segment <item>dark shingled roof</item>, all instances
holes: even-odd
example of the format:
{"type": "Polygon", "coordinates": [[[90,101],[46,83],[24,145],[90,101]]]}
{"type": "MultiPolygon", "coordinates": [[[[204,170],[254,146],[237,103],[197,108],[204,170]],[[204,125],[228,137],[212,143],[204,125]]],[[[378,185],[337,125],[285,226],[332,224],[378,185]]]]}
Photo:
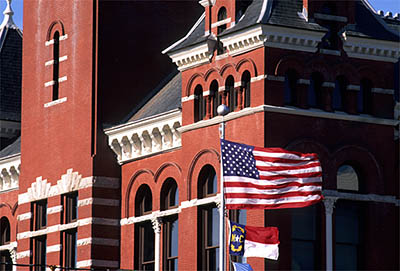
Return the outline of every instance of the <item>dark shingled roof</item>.
{"type": "Polygon", "coordinates": [[[21,152],[21,137],[18,138],[18,139],[11,144],[7,146],[7,147],[0,151],[0,159],[13,155],[18,154],[21,152]]]}
{"type": "Polygon", "coordinates": [[[149,117],[153,116],[176,109],[181,107],[181,102],[182,80],[181,73],[178,73],[167,83],[152,97],[148,101],[145,105],[138,110],[134,115],[129,118],[127,122],[135,121],[149,117]]]}
{"type": "MultiPolygon", "coordinates": [[[[244,14],[234,26],[224,31],[221,35],[222,36],[238,31],[257,24],[265,24],[319,31],[327,31],[326,28],[311,21],[307,21],[302,15],[303,7],[302,0],[254,0],[247,8],[244,14]]],[[[357,1],[356,12],[356,24],[346,26],[343,30],[349,35],[359,36],[391,41],[399,41],[399,32],[393,30],[396,28],[393,24],[388,26],[384,19],[380,18],[364,1],[357,1]]],[[[203,42],[208,38],[204,33],[204,17],[199,25],[185,38],[180,42],[164,51],[168,53],[203,42]]]]}
{"type": "Polygon", "coordinates": [[[0,31],[0,120],[20,121],[21,117],[21,88],[22,66],[22,35],[19,29],[5,26],[0,31]]]}

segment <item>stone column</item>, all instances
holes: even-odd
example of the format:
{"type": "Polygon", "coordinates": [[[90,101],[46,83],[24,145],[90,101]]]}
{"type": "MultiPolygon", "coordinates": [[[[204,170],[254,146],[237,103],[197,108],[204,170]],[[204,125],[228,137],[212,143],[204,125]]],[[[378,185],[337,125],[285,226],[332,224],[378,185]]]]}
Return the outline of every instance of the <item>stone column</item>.
{"type": "Polygon", "coordinates": [[[338,198],[332,197],[325,197],[323,201],[324,203],[325,208],[326,230],[326,270],[333,270],[333,244],[332,235],[333,237],[332,230],[332,217],[334,205],[337,199],[338,198]]]}
{"type": "Polygon", "coordinates": [[[160,256],[160,241],[161,225],[162,223],[160,218],[154,218],[151,220],[155,236],[155,265],[155,271],[159,271],[160,269],[160,265],[161,261],[160,256]]]}

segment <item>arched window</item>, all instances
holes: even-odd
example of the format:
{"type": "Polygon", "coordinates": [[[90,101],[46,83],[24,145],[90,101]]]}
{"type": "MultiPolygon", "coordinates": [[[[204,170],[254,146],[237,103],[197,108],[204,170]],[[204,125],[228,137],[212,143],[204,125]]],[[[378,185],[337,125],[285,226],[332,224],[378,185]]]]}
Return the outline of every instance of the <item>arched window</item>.
{"type": "Polygon", "coordinates": [[[322,91],[323,77],[320,72],[319,74],[318,72],[314,72],[311,76],[310,85],[308,93],[308,103],[310,107],[322,108],[323,106],[323,101],[322,96],[323,98],[322,91]]]}
{"type": "Polygon", "coordinates": [[[2,217],[0,221],[0,234],[1,232],[0,241],[0,245],[4,245],[9,243],[10,241],[10,225],[8,220],[6,217],[2,217]]]}
{"type": "Polygon", "coordinates": [[[219,88],[217,80],[213,80],[211,83],[210,88],[210,97],[212,105],[212,117],[216,117],[218,115],[217,110],[217,109],[221,102],[221,100],[220,96],[218,92],[218,88],[219,88]]]}
{"type": "MultiPolygon", "coordinates": [[[[218,266],[219,242],[219,213],[215,203],[200,206],[198,212],[199,217],[198,222],[199,249],[198,252],[198,270],[217,270],[218,266]]],[[[217,191],[217,179],[215,171],[213,167],[209,165],[205,165],[200,172],[198,180],[198,197],[203,198],[216,195],[217,191]]]]}
{"type": "Polygon", "coordinates": [[[361,80],[360,85],[360,90],[358,96],[358,112],[366,114],[372,114],[372,91],[373,85],[371,81],[372,80],[366,79],[365,78],[361,80]]]}
{"type": "Polygon", "coordinates": [[[161,192],[161,210],[165,210],[178,207],[179,203],[179,195],[177,186],[176,181],[172,178],[168,178],[164,183],[161,192]]]}
{"type": "MultiPolygon", "coordinates": [[[[178,216],[176,213],[175,215],[167,216],[163,218],[163,270],[177,270],[178,266],[178,216]]],[[[177,184],[173,178],[168,178],[164,183],[161,192],[161,209],[164,210],[175,208],[179,206],[179,200],[177,184]]]]}
{"type": "Polygon", "coordinates": [[[345,76],[341,75],[336,78],[335,85],[335,87],[333,97],[333,109],[336,110],[344,111],[346,106],[345,102],[347,85],[348,85],[348,82],[345,76]]]}
{"type": "MultiPolygon", "coordinates": [[[[0,235],[1,233],[0,240],[0,246],[5,245],[10,243],[10,224],[7,218],[6,217],[2,217],[0,221],[0,235]]],[[[12,269],[12,261],[8,250],[3,250],[5,251],[0,251],[0,262],[4,263],[8,263],[11,265],[0,264],[0,271],[11,271],[12,269]]]]}
{"type": "Polygon", "coordinates": [[[54,60],[53,69],[53,88],[52,99],[53,101],[58,99],[59,97],[59,65],[60,51],[59,46],[60,38],[60,34],[57,30],[54,34],[53,38],[54,42],[53,49],[53,62],[54,60]]]}
{"type": "Polygon", "coordinates": [[[250,83],[251,77],[250,72],[246,70],[242,75],[241,82],[242,80],[242,86],[244,89],[243,98],[244,96],[244,107],[250,107],[250,83]]]}
{"type": "Polygon", "coordinates": [[[292,105],[297,105],[297,97],[296,88],[298,76],[296,71],[292,69],[290,69],[285,73],[284,92],[284,100],[285,104],[292,105]]]}
{"type": "MultiPolygon", "coordinates": [[[[149,220],[143,221],[145,222],[135,224],[135,269],[142,270],[154,270],[155,242],[155,236],[151,221],[149,220]]],[[[148,214],[152,211],[152,196],[151,191],[148,185],[143,184],[139,188],[136,194],[135,203],[135,216],[140,216],[148,214]]]]}
{"type": "MultiPolygon", "coordinates": [[[[227,11],[225,7],[221,7],[218,12],[218,22],[222,21],[226,19],[227,19],[227,11]]],[[[223,32],[226,28],[226,24],[221,24],[223,25],[219,25],[217,29],[217,34],[219,34],[223,32]]]]}
{"type": "Polygon", "coordinates": [[[196,122],[204,119],[205,109],[203,95],[203,90],[201,86],[202,85],[197,85],[194,92],[194,121],[196,122]]]}
{"type": "Polygon", "coordinates": [[[357,172],[352,166],[345,164],[338,168],[337,175],[337,188],[338,190],[359,191],[359,180],[357,172]]]}
{"type": "Polygon", "coordinates": [[[229,106],[230,112],[234,112],[235,108],[236,110],[237,102],[237,94],[234,88],[234,79],[232,75],[228,76],[225,82],[225,90],[229,97],[229,106]]]}

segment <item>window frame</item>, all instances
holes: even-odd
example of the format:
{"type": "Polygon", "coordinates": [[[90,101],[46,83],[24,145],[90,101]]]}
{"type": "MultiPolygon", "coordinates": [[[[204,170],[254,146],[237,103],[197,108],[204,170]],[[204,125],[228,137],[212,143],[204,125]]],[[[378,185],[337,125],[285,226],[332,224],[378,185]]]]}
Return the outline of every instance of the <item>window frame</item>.
{"type": "Polygon", "coordinates": [[[47,226],[47,199],[43,199],[38,201],[32,202],[31,206],[32,218],[32,223],[31,228],[36,231],[38,230],[45,229],[47,226]]]}

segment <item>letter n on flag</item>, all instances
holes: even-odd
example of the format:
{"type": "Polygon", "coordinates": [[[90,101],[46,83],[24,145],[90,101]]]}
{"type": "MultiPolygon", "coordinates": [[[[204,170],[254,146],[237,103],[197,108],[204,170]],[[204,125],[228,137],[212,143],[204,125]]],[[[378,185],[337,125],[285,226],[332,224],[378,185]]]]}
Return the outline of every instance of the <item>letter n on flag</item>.
{"type": "Polygon", "coordinates": [[[297,152],[289,151],[279,148],[261,148],[233,142],[221,139],[221,150],[223,167],[224,185],[224,189],[227,209],[267,209],[290,208],[306,207],[322,200],[322,172],[320,163],[315,153],[309,153],[305,154],[297,152]]]}

